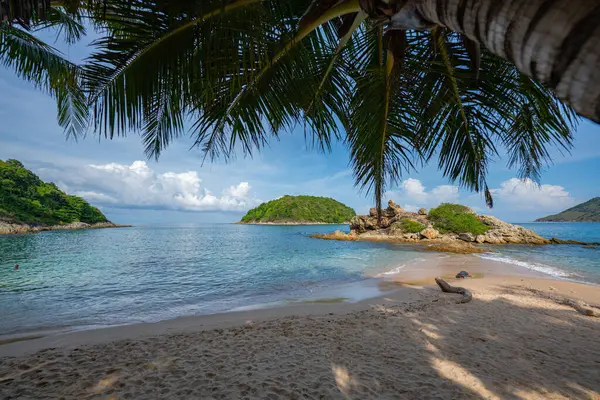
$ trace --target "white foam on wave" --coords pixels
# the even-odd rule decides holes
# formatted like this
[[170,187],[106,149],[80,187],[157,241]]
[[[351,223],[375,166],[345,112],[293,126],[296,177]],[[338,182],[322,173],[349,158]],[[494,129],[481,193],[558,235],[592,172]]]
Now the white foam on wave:
[[375,276],[380,277],[390,275],[394,275],[400,273],[400,271],[406,267],[405,263],[400,265],[388,271],[381,273]]
[[511,258],[494,253],[486,253],[477,255],[477,256],[481,258],[493,261],[501,262],[525,268],[539,272],[556,277],[566,278],[574,275],[567,272],[554,267],[549,266],[545,264],[522,261]]

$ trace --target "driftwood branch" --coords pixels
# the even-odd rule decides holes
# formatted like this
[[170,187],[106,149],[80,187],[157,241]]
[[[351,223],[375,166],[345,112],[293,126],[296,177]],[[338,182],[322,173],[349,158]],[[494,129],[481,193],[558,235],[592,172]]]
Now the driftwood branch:
[[456,287],[449,285],[446,281],[439,277],[436,277],[435,280],[437,284],[443,292],[461,294],[462,296],[461,300],[459,300],[459,303],[466,303],[472,300],[472,296],[471,292],[466,289],[462,287]]

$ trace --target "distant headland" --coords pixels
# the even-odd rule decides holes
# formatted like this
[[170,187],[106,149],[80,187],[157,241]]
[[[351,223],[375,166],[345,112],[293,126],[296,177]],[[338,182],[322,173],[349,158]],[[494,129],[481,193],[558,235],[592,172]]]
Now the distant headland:
[[4,161],[0,160],[0,234],[12,234],[35,233],[42,231],[125,227],[129,226],[116,224],[108,220],[104,214],[97,208],[91,205],[82,198],[64,193],[53,183],[46,183],[17,160],[11,159]]
[[557,214],[544,217],[535,220],[535,222],[600,222],[600,197],[596,197],[588,201],[575,206]]
[[263,203],[248,212],[241,220],[239,224],[283,225],[343,224],[348,223],[356,214],[353,209],[331,198],[311,196],[293,196],[287,195],[280,198]]

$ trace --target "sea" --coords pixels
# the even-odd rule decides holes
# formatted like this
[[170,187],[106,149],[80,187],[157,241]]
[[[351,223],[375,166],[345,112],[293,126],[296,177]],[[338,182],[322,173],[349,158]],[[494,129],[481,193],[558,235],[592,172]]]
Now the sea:
[[[348,226],[267,226],[224,224],[208,224],[194,227],[135,227],[131,228],[46,232],[30,235],[0,236],[0,335],[45,331],[77,330],[144,322],[153,322],[183,316],[208,314],[265,307],[324,298],[351,302],[378,295],[378,286],[367,284],[375,278],[400,272],[407,265],[421,262],[432,253],[423,253],[418,247],[396,244],[315,240],[308,237],[315,233],[348,230]],[[476,256],[526,268],[555,278],[600,284],[600,248],[587,248],[577,245],[521,246],[492,246],[489,252]],[[526,223],[521,225],[544,236],[600,243],[600,223]]]

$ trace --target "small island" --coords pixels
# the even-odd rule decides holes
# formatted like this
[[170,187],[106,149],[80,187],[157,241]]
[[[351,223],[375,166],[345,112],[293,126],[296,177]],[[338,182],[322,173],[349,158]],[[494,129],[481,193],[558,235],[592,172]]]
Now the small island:
[[293,196],[287,195],[280,198],[263,203],[251,210],[241,219],[240,224],[290,225],[331,224],[343,224],[348,223],[356,214],[353,209],[331,198],[311,196]]
[[535,220],[535,222],[600,222],[600,197],[596,197],[588,201],[575,206],[557,214],[544,217]]
[[91,205],[82,198],[64,193],[53,183],[46,183],[17,160],[10,159],[6,161],[0,160],[0,234],[12,234],[35,233],[42,231],[122,227],[127,225],[119,225],[109,221],[99,209]]
[[518,244],[539,245],[552,243],[550,240],[543,238],[534,232],[517,225],[509,224],[491,216],[477,214],[468,207],[462,205],[445,203],[428,211],[422,207],[417,213],[407,211],[398,206],[394,201],[390,200],[386,209],[381,210],[379,217],[376,208],[371,208],[368,215],[357,215],[350,222],[350,234],[339,231],[327,234],[314,234],[314,238],[333,240],[398,242],[427,244],[426,250],[441,251],[459,253],[475,253],[486,251],[475,244]]

